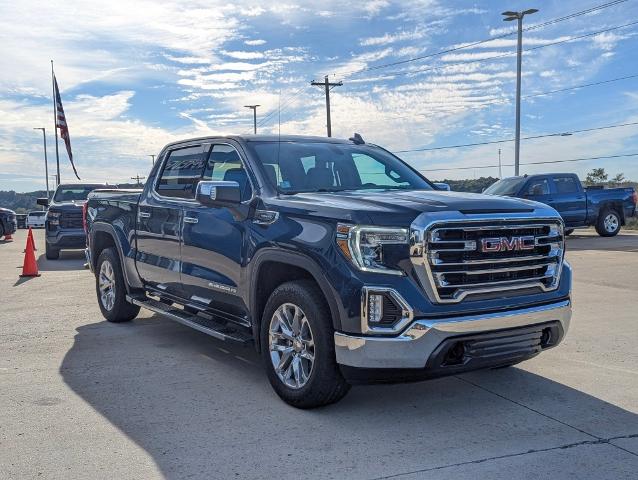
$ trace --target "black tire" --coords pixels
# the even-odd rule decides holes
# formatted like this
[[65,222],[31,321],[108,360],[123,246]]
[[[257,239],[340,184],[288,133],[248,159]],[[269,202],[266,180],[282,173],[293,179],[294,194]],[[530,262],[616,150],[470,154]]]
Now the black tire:
[[4,227],[0,221],[0,238],[4,237],[5,236],[5,232]]
[[[117,323],[126,322],[135,318],[138,314],[140,310],[139,306],[127,302],[126,297],[126,286],[121,268],[119,257],[115,248],[111,247],[103,250],[98,257],[95,273],[96,283],[96,292],[99,307],[104,318],[110,322]],[[105,261],[110,267],[112,282],[112,287],[110,292],[113,292],[112,303],[110,303],[103,298],[100,286],[100,279]]]
[[571,235],[574,231],[574,229],[565,229],[564,233],[565,233],[566,237],[567,236]]
[[55,248],[51,247],[48,242],[45,242],[45,253],[46,259],[51,260],[55,260],[59,259],[60,250]]
[[[621,218],[618,212],[611,208],[606,208],[600,212],[595,228],[598,234],[603,237],[612,237],[618,234],[621,228]],[[616,227],[614,228],[609,228],[610,223]]]
[[[333,330],[330,311],[320,290],[313,281],[303,280],[284,283],[275,289],[268,300],[264,310],[260,330],[261,352],[268,378],[273,388],[282,400],[294,407],[305,409],[319,407],[333,403],[344,397],[350,389],[350,385],[344,379],[336,362],[334,349]],[[302,310],[312,333],[314,361],[306,382],[300,388],[293,388],[285,384],[279,377],[272,362],[269,344],[270,326],[274,313],[285,304],[293,304]]]

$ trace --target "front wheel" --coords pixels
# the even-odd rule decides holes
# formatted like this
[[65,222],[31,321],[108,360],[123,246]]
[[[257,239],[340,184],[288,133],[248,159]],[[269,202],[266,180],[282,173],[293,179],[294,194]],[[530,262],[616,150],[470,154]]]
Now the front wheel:
[[332,322],[330,313],[321,292],[312,281],[297,281],[281,284],[271,295],[264,310],[260,332],[261,352],[269,380],[276,393],[287,403],[298,408],[313,408],[336,402],[346,395],[350,387],[341,374],[335,358]]
[[614,236],[618,234],[621,228],[621,221],[620,216],[615,210],[611,209],[606,209],[600,213],[596,226],[596,230],[599,235],[605,237],[610,237]]
[[100,309],[104,318],[110,322],[118,323],[129,321],[136,317],[141,308],[126,301],[126,287],[117,251],[111,247],[103,250],[99,255],[96,267],[96,291]]

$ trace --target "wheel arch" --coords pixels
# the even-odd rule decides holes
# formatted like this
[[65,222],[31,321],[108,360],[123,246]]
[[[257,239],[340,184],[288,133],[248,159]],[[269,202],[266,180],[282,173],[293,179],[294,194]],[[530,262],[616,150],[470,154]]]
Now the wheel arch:
[[625,224],[625,218],[624,209],[622,201],[610,200],[601,203],[599,207],[597,222],[607,210],[612,210],[616,212],[619,216],[620,220],[620,223],[623,227]]
[[[89,243],[90,247],[92,268],[95,271],[100,253],[106,248],[115,247],[117,252],[121,267],[125,280],[127,293],[130,293],[133,288],[138,288],[142,286],[137,277],[135,271],[132,272],[130,267],[134,268],[133,259],[129,256],[132,250],[128,241],[126,241],[127,248],[125,249],[121,239],[116,230],[112,225],[102,222],[94,222],[91,226]],[[125,260],[130,258],[130,263]]]
[[[272,292],[278,286],[288,281],[304,279],[312,280],[319,288],[328,306],[332,319],[333,328],[339,331],[341,324],[341,312],[337,300],[337,294],[325,276],[320,266],[310,258],[300,253],[284,251],[272,248],[266,248],[259,251],[251,261],[249,288],[249,306],[251,314],[253,335],[255,339],[259,339],[259,330],[265,305]],[[259,340],[254,343],[258,351],[260,350]]]

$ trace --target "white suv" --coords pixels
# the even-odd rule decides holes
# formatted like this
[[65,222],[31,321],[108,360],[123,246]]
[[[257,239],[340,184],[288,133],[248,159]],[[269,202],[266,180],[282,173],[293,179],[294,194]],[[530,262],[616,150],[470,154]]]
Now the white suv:
[[45,228],[45,219],[46,211],[32,211],[28,213],[26,223],[26,227],[39,228]]

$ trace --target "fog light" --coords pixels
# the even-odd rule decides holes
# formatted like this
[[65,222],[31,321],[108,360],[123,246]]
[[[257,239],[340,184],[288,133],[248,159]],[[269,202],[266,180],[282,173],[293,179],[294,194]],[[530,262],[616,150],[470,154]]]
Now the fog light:
[[368,297],[368,319],[370,323],[379,323],[383,316],[383,302],[384,298],[383,295],[377,294],[370,294]]

